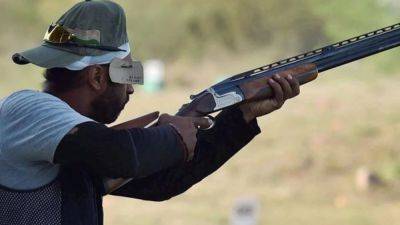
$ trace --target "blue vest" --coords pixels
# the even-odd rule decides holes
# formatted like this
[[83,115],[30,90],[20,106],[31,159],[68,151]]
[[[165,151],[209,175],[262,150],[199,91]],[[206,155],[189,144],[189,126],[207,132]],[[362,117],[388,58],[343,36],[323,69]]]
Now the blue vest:
[[79,167],[63,167],[55,180],[44,186],[34,190],[22,191],[12,190],[0,185],[0,225],[46,225],[50,224],[55,225],[103,225],[103,219],[102,198],[104,191],[102,180],[92,175]]

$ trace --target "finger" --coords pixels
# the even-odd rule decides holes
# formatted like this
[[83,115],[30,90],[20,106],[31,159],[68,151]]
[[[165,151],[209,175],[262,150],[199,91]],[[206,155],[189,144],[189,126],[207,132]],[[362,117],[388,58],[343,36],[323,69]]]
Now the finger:
[[290,85],[286,79],[284,77],[277,74],[273,76],[274,80],[278,82],[280,85],[283,91],[284,101],[292,96],[292,90]]
[[278,105],[280,105],[282,104],[284,100],[283,91],[279,83],[278,83],[272,79],[271,78],[268,82],[272,89],[274,94],[274,98]]
[[212,124],[211,125],[210,120],[209,118],[201,117],[194,117],[192,118],[193,123],[195,126],[196,127],[201,129],[205,129],[209,128]]
[[291,75],[288,75],[287,79],[292,89],[292,97],[299,95],[300,91],[300,88],[299,81]]

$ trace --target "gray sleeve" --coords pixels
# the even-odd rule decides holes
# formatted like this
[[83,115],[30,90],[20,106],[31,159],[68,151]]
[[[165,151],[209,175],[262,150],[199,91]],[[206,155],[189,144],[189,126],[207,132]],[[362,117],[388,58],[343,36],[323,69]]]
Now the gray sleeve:
[[75,111],[67,104],[61,100],[51,95],[45,93],[34,91],[22,91],[14,93],[5,100],[1,109],[0,120],[1,127],[0,132],[2,138],[1,143],[2,155],[14,161],[37,162],[48,162],[52,163],[55,151],[62,138],[74,127],[79,124],[93,120],[83,116]]

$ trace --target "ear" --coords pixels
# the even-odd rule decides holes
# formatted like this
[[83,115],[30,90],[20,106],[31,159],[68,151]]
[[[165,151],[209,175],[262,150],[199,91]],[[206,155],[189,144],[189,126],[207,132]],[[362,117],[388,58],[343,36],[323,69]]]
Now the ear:
[[87,68],[87,75],[88,73],[87,79],[88,77],[87,82],[89,86],[93,91],[98,92],[102,92],[107,89],[108,83],[108,72],[105,67],[103,67],[99,65],[94,65]]

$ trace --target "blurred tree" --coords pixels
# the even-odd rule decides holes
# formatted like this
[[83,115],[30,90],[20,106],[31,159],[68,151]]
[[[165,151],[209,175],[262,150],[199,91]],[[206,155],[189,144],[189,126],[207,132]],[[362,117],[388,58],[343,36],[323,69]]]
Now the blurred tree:
[[[357,0],[353,1],[343,0],[330,1],[318,0],[193,0],[137,0],[127,1],[117,0],[126,10],[128,21],[128,29],[135,55],[143,59],[156,57],[165,60],[172,60],[180,58],[205,57],[213,51],[224,51],[231,54],[272,46],[280,52],[296,52],[309,50],[335,40],[339,40],[392,23],[396,18],[396,14],[391,10],[396,1],[384,0]],[[48,25],[55,20],[68,8],[78,1],[74,0],[55,1],[51,0],[23,0],[19,1],[1,0],[0,16],[1,20],[0,27],[4,30],[11,31],[1,35],[0,49],[14,48],[15,44],[9,43],[18,43],[18,47],[25,47],[19,43],[40,42],[43,34]]]
[[319,0],[311,0],[313,4],[312,10],[325,22],[324,30],[328,37],[337,40],[343,39],[343,37],[348,37],[367,32],[371,30],[380,28],[380,27],[394,23],[396,16],[389,12],[390,10],[390,5],[386,4],[381,4],[383,0],[356,0],[352,1],[344,0],[327,1]]
[[148,58],[153,53],[165,59],[191,55],[204,55],[211,48],[219,48],[226,51],[238,51],[243,48],[258,47],[276,43],[282,48],[305,49],[309,49],[324,40],[323,23],[311,9],[310,1],[283,0],[279,1],[271,0],[255,0],[251,1],[241,0],[225,0],[215,1],[209,0],[203,1],[195,0],[189,1],[175,0],[147,1],[144,6],[137,0],[135,4],[128,4],[127,12],[130,25],[133,31],[131,36],[137,44],[141,46],[137,53]]

